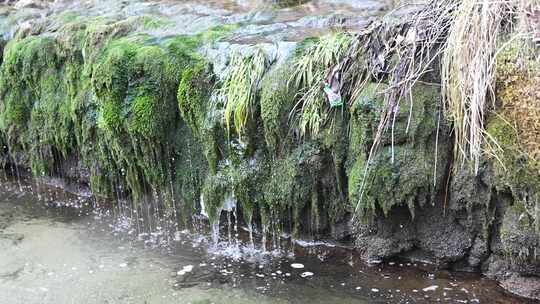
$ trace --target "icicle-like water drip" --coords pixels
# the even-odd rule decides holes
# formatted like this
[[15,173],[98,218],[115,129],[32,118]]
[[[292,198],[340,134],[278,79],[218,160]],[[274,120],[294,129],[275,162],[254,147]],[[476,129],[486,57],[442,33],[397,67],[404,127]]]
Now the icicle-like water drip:
[[169,149],[167,149],[167,150],[170,160],[169,165],[168,163],[169,169],[168,171],[169,177],[168,176],[169,181],[170,191],[172,207],[173,222],[174,230],[174,236],[179,231],[178,222],[179,220],[177,212],[176,199],[175,195],[173,179],[173,175],[174,169],[172,164],[176,163],[175,162],[175,158],[170,155],[171,154]]
[[256,248],[255,247],[253,236],[253,226],[251,222],[251,220],[248,224],[248,230],[249,236],[250,248],[252,249]]
[[152,187],[152,195],[150,199],[150,206],[152,210],[152,216],[154,224],[154,231],[150,231],[157,235],[161,232],[162,228],[162,220],[160,214],[159,204],[161,201],[161,195],[159,195],[158,190],[154,187]]
[[231,214],[236,211],[236,199],[234,195],[235,194],[231,192],[226,195],[226,196],[224,201],[222,210],[227,212],[227,226],[228,240],[229,244],[233,244],[232,233],[232,229],[236,229],[233,225],[231,218]]
[[217,246],[219,244],[220,230],[220,214],[221,216],[222,209],[215,210],[215,214],[214,218],[210,218],[208,211],[205,204],[204,196],[201,192],[200,198],[201,214],[202,215],[210,220],[210,230],[213,246]]
[[227,229],[228,243],[231,244],[232,244],[232,239],[231,224],[232,226],[231,217],[231,212],[227,211],[226,210],[227,222]]
[[238,223],[238,218],[237,207],[236,204],[233,210],[234,222],[234,243],[237,247],[239,243]]
[[212,222],[210,226],[211,230],[211,234],[213,245],[216,246],[219,244],[219,236],[220,232],[219,225],[220,221],[219,216],[216,216],[216,219]]
[[275,214],[275,209],[271,207],[270,211],[269,222],[269,228],[271,235],[271,242],[272,250],[276,250],[278,246],[277,244],[277,240],[279,237],[277,230],[277,218]]
[[263,223],[262,226],[262,234],[261,249],[263,252],[267,252],[266,244],[267,242],[267,236],[268,228],[266,223]]
[[263,207],[261,210],[261,224],[262,232],[261,230],[262,236],[261,245],[261,249],[263,252],[267,252],[267,243],[268,223],[268,215],[265,209]]

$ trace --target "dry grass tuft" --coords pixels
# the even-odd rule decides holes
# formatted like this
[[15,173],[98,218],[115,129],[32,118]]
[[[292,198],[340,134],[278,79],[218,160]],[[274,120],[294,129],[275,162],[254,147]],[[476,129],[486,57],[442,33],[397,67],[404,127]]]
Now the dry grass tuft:
[[497,47],[501,29],[501,22],[510,8],[506,2],[478,1],[464,0],[461,4],[451,28],[447,41],[442,60],[442,73],[443,95],[447,118],[453,122],[455,139],[454,148],[455,160],[457,164],[453,169],[459,169],[469,161],[474,167],[474,173],[478,172],[483,150],[483,144],[486,140],[485,121],[485,113],[488,109],[488,100],[494,101],[495,62]]

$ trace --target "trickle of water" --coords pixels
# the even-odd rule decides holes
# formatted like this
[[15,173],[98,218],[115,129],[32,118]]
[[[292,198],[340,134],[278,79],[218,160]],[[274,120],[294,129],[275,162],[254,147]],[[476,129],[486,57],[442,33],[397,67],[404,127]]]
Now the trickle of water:
[[262,240],[261,249],[263,252],[267,252],[267,245],[266,247],[267,239],[268,227],[266,223],[262,223]]
[[227,224],[228,242],[230,244],[232,244],[232,234],[231,227],[232,223],[231,218],[231,212],[227,211],[226,212],[227,220]]
[[234,240],[235,244],[238,244],[239,242],[238,236],[239,238],[238,229],[238,219],[237,208],[236,204],[233,210],[234,222]]
[[216,216],[216,218],[211,224],[211,235],[214,246],[217,246],[219,242],[219,236],[220,232],[219,227],[220,219],[219,221],[219,216]]
[[256,248],[255,247],[255,245],[253,235],[253,226],[251,222],[248,225],[249,240],[249,244],[252,249]]

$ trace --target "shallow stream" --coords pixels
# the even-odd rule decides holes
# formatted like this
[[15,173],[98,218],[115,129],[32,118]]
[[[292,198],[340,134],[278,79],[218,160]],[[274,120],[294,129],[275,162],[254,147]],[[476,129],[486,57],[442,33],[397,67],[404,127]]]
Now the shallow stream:
[[138,235],[125,219],[119,219],[111,210],[93,209],[88,198],[73,195],[55,187],[2,180],[0,187],[0,304],[25,303],[225,303],[443,303],[527,303],[505,293],[494,282],[472,274],[437,271],[428,265],[403,261],[392,261],[373,266],[361,262],[352,250],[327,244],[298,242],[293,254],[283,256],[255,251],[248,255],[238,256],[234,245],[213,246],[206,235],[199,235],[181,231],[169,242],[161,241],[158,236]]

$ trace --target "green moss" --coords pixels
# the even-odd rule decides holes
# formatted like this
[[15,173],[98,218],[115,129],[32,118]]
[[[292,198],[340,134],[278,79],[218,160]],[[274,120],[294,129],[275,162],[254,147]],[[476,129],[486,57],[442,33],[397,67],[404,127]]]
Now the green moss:
[[289,114],[294,104],[296,92],[291,86],[289,79],[292,72],[292,64],[285,63],[272,70],[264,77],[261,88],[260,107],[260,113],[264,129],[264,134],[266,143],[270,151],[274,153],[278,150],[279,145],[284,143],[288,129],[288,122]]
[[227,25],[222,25],[213,27],[208,30],[198,34],[198,36],[202,41],[204,43],[213,43],[221,40],[228,37],[236,30],[241,26],[238,24],[225,24]]
[[205,211],[211,223],[215,222],[215,220],[219,219],[220,213],[223,207],[224,202],[226,194],[231,192],[229,182],[226,175],[220,173],[208,175],[206,179],[202,188],[203,202]]
[[76,12],[67,10],[68,11],[64,11],[58,14],[57,18],[63,23],[68,23],[77,21],[82,17],[78,14]]
[[[311,214],[318,213],[319,204],[313,204],[313,201],[317,201],[319,197],[318,188],[318,175],[321,170],[321,159],[318,157],[320,152],[315,144],[305,143],[296,148],[288,154],[277,159],[273,159],[269,166],[269,176],[263,184],[264,205],[259,208],[266,208],[269,213],[274,213],[273,217],[286,219],[287,217],[291,222],[293,235],[297,236],[301,229],[301,215],[303,210],[312,210]],[[327,202],[330,204],[337,204],[337,201]],[[309,230],[312,227],[304,227],[305,231]]]
[[1,72],[0,91],[3,100],[0,115],[0,131],[6,135],[10,152],[14,153],[28,151],[31,166],[35,174],[46,174],[53,166],[54,158],[51,154],[53,150],[65,156],[72,144],[71,127],[69,116],[69,101],[66,97],[62,83],[63,71],[62,66],[65,59],[57,50],[57,46],[53,38],[44,36],[30,36],[23,39],[11,41],[6,48]]
[[182,73],[177,96],[178,104],[181,116],[186,122],[195,134],[200,135],[204,126],[204,124],[209,106],[211,92],[213,85],[212,76],[208,73],[209,65],[204,61],[199,61],[194,65],[185,69]]
[[190,128],[194,135],[199,139],[199,143],[203,146],[204,153],[209,164],[211,170],[215,173],[220,156],[218,139],[222,134],[220,126],[220,118],[216,114],[215,104],[211,102],[211,96],[214,85],[214,78],[210,71],[211,69],[209,64],[203,60],[196,60],[193,64],[185,69],[182,73],[177,95],[178,106],[181,116]]
[[309,1],[307,0],[276,0],[275,2],[274,0],[274,5],[278,8],[285,8],[297,6],[305,3]]
[[30,166],[35,175],[50,174],[58,175],[62,164],[68,159],[78,158],[81,166],[88,169],[91,188],[96,195],[130,197],[137,203],[146,195],[151,195],[164,206],[176,205],[186,226],[196,208],[200,195],[200,190],[207,168],[198,144],[179,118],[176,97],[180,73],[196,59],[193,44],[178,40],[174,45],[155,41],[146,36],[131,34],[134,29],[141,26],[142,19],[119,21],[103,18],[80,17],[67,19],[55,35],[32,36],[13,40],[6,48],[0,74],[0,142],[6,145],[22,167]]
[[503,222],[500,232],[501,240],[505,254],[510,260],[515,262],[524,261],[536,261],[538,258],[538,252],[540,249],[540,235],[536,234],[534,227],[535,219],[528,213],[523,204],[517,203],[507,209],[504,215]]
[[540,110],[537,106],[539,95],[537,88],[540,84],[540,65],[535,59],[533,49],[521,41],[516,40],[499,53],[497,59],[497,90],[496,94],[498,104],[497,113],[492,113],[488,119],[487,126],[491,146],[496,148],[492,149],[494,156],[492,160],[496,186],[499,191],[508,191],[512,194],[517,209],[520,205],[531,220],[530,227],[536,226],[536,232],[540,236],[540,148],[538,144],[537,123],[540,118]]
[[108,45],[99,61],[95,67],[92,79],[92,84],[97,96],[101,111],[101,126],[111,132],[119,131],[122,127],[125,131],[150,139],[156,139],[162,136],[165,132],[164,128],[170,125],[176,109],[174,94],[176,87],[175,74],[179,68],[173,67],[174,63],[169,58],[170,54],[157,46],[147,46],[131,40],[118,40]]
[[177,79],[180,67],[176,67],[174,62],[169,59],[170,55],[160,48],[153,46],[139,49],[134,59],[134,69],[131,81],[137,83],[138,87],[135,91],[135,95],[134,100],[131,106],[132,110],[129,121],[130,125],[129,128],[131,133],[135,132],[146,138],[153,139],[163,139],[163,136],[167,134],[167,128],[174,124],[173,121],[177,110],[175,97],[176,95]]
[[[349,154],[348,161],[348,178],[349,200],[353,205],[360,204],[358,209],[362,215],[369,216],[376,214],[377,210],[382,210],[386,215],[394,206],[407,205],[414,216],[415,205],[423,206],[427,202],[432,202],[442,182],[446,165],[448,146],[447,136],[440,136],[438,144],[437,159],[435,149],[435,142],[438,118],[436,107],[439,96],[438,89],[425,85],[417,85],[413,90],[413,109],[410,113],[410,108],[402,106],[396,118],[392,140],[392,130],[388,131],[381,140],[381,147],[373,157],[366,175],[366,162],[373,142],[373,137],[377,129],[383,100],[380,94],[384,88],[371,83],[355,103],[351,113]],[[435,173],[435,164],[441,169]],[[444,135],[444,128],[438,131]]]
[[132,62],[137,50],[137,45],[129,40],[121,40],[114,42],[106,48],[105,52],[95,67],[92,79],[92,84],[102,108],[102,122],[101,126],[106,129],[113,131],[118,130],[126,113],[122,113],[123,104],[126,97],[129,83],[129,77],[132,71]]
[[162,17],[158,17],[142,16],[143,29],[151,30],[152,29],[166,28],[174,26],[175,23],[171,20]]
[[301,176],[300,167],[298,166],[298,162],[293,155],[282,159],[276,160],[270,168],[270,177],[265,184],[264,188],[265,202],[272,207],[282,209],[290,204],[294,204],[296,203],[301,204],[302,201],[295,201],[295,194],[300,196],[303,194],[296,191],[297,186],[303,186],[298,181],[299,176]]
[[201,32],[194,35],[179,35],[172,37],[168,39],[164,42],[164,46],[171,50],[171,52],[184,54],[189,55],[195,57],[200,57],[196,52],[196,50],[205,44],[208,44],[216,42],[230,35],[233,31],[239,27],[237,24],[218,26],[211,28],[206,31]]
[[5,60],[2,66],[1,89],[3,97],[0,118],[0,132],[3,138],[10,139],[10,152],[20,151],[28,155],[35,174],[50,173],[69,153],[76,153],[89,171],[92,187],[95,192],[106,194],[120,188],[137,199],[150,190],[160,193],[169,200],[171,196],[163,189],[170,189],[173,176],[168,162],[176,152],[171,152],[166,145],[175,145],[178,140],[174,135],[179,122],[176,98],[179,76],[183,68],[193,62],[193,45],[176,41],[176,49],[167,44],[157,45],[145,36],[129,35],[143,20],[131,18],[125,21],[116,21],[104,18],[84,18],[68,19],[56,38],[47,36],[31,37],[13,41],[6,49]]
[[147,45],[142,40],[129,39],[112,40],[104,49],[103,53],[98,59],[92,78],[92,86],[97,95],[98,126],[105,132],[108,148],[114,163],[124,170],[125,177],[130,190],[135,197],[140,197],[146,184],[155,189],[164,189],[172,178],[167,169],[167,156],[163,145],[174,129],[177,115],[176,92],[178,84],[177,79],[182,63],[188,61],[183,58],[177,58],[167,50],[157,46]]
[[190,129],[186,124],[182,124],[175,136],[175,141],[174,154],[171,155],[172,159],[170,161],[174,164],[175,174],[174,184],[175,194],[179,199],[177,201],[177,208],[180,209],[180,216],[186,226],[191,222],[192,216],[199,211],[202,187],[208,172],[208,165],[203,153],[202,148],[197,137],[193,135]]

